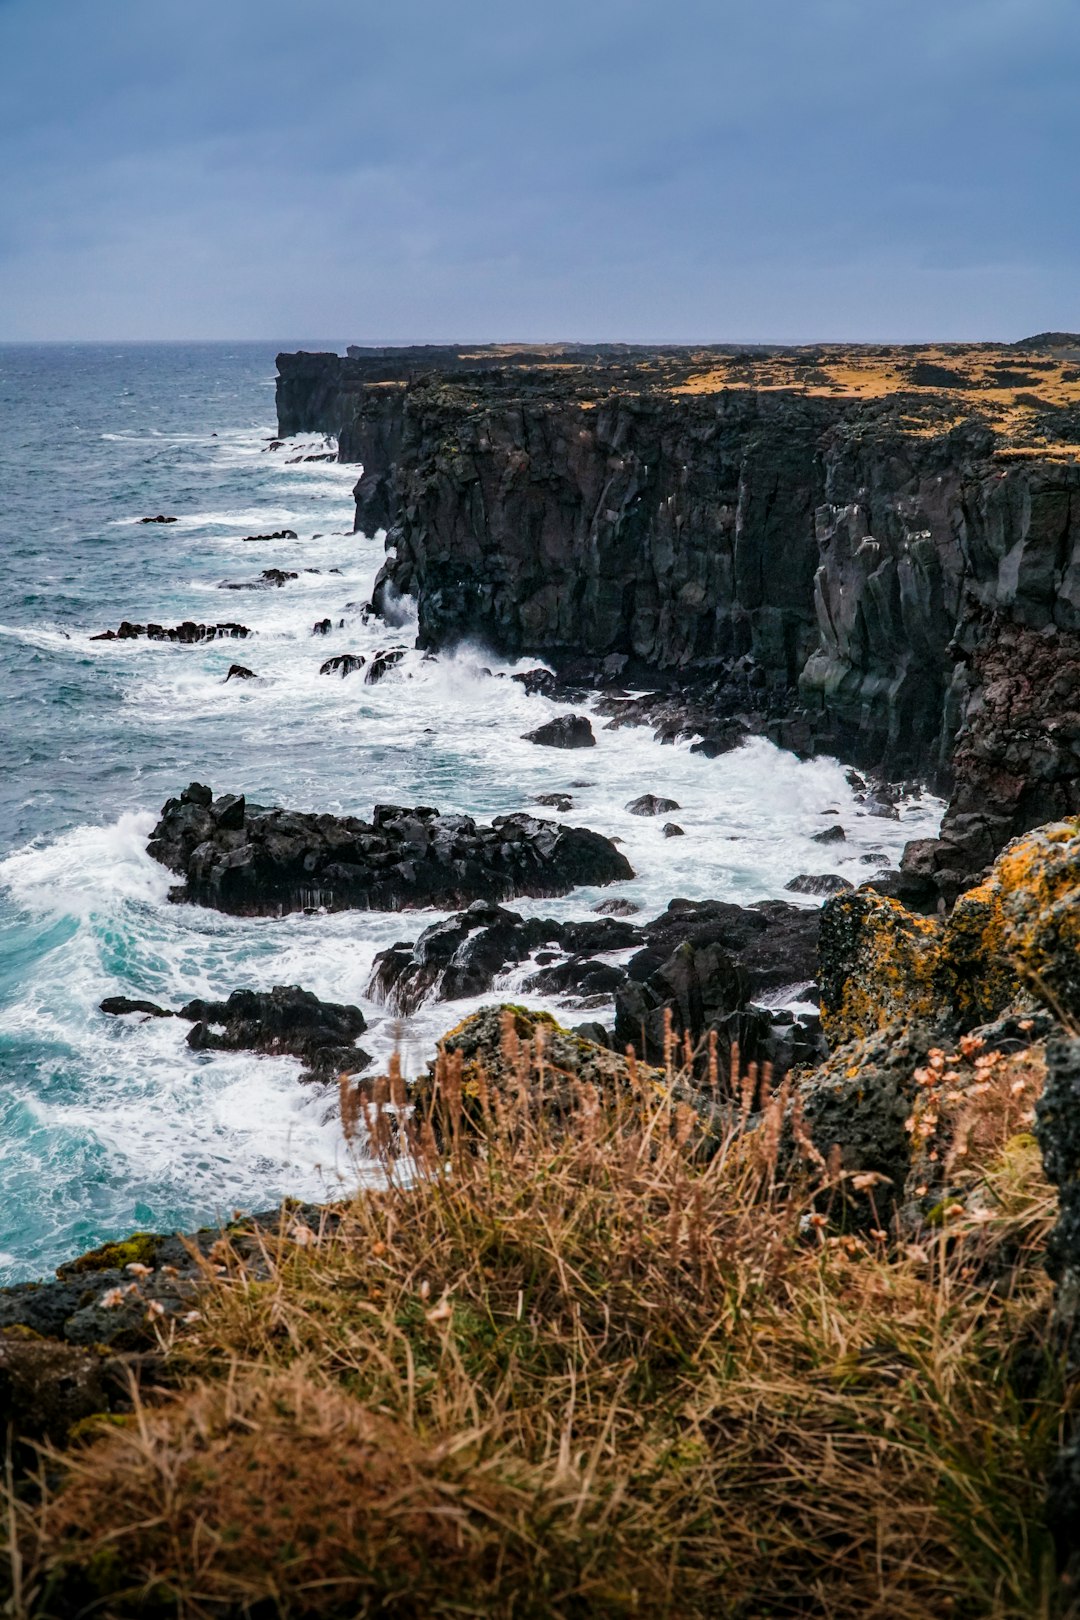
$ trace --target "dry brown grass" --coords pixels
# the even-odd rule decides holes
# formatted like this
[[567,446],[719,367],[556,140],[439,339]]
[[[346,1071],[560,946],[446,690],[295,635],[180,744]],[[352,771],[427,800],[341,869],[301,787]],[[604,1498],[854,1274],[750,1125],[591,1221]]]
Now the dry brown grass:
[[[287,1216],[266,1250],[267,1277],[253,1281],[235,1255],[209,1285],[200,1321],[166,1345],[181,1391],[49,1462],[43,1495],[11,1499],[19,1557],[13,1615],[588,1616],[1028,1617],[1055,1613],[1050,1551],[1041,1518],[1044,1471],[1061,1421],[1061,1387],[1045,1342],[1049,1297],[1040,1251],[1053,1205],[1035,1159],[1010,1157],[1001,1110],[965,1119],[965,1168],[980,1196],[918,1242],[848,1236],[829,1226],[841,1181],[818,1164],[780,1176],[786,1090],[779,1089],[754,1127],[734,1102],[720,1138],[705,1139],[697,1112],[645,1073],[612,1097],[578,1087],[570,1117],[557,1121],[536,1103],[535,1052],[516,1047],[517,1083],[486,1086],[443,1059],[432,1117],[412,1133],[413,1165],[388,1161],[389,1185],[327,1213],[318,1232]],[[375,1134],[399,1139],[399,1121],[383,1116]],[[854,1197],[875,1192],[846,1177]]]

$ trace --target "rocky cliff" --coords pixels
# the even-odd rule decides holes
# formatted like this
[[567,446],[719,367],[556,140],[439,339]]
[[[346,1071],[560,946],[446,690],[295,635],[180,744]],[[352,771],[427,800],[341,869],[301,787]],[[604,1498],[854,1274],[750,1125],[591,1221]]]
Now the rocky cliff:
[[389,531],[375,605],[400,592],[417,600],[421,643],[433,647],[472,636],[507,654],[536,653],[558,664],[585,657],[709,690],[718,709],[759,709],[779,742],[829,750],[895,778],[911,774],[956,789],[940,845],[915,849],[906,865],[908,891],[926,903],[953,897],[1014,833],[1080,808],[1080,375],[1067,334],[1029,349],[664,351],[350,350],[350,356],[281,356],[279,430],[335,430],[341,458],[364,466],[356,491],[358,528]]

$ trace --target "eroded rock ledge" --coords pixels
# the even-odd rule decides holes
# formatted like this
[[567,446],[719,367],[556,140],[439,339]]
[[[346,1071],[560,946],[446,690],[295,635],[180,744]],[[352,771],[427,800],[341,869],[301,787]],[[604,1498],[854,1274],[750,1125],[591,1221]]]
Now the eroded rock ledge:
[[605,885],[633,877],[631,866],[610,840],[589,830],[541,821],[526,814],[497,817],[489,827],[466,816],[443,816],[433,807],[376,806],[370,823],[351,816],[321,815],[248,805],[242,795],[213,796],[210,788],[194,782],[176,799],[168,800],[148,845],[149,854],[185,880],[170,891],[170,899],[205,905],[236,915],[276,915],[307,908],[395,910],[420,906],[459,907],[475,900],[502,901],[518,895],[559,896],[580,885]]

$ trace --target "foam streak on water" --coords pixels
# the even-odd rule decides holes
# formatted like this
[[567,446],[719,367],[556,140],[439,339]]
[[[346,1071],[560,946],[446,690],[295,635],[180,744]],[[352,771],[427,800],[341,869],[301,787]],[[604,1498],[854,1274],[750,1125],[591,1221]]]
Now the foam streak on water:
[[[375,952],[419,933],[437,913],[235,919],[166,901],[170,876],[144,853],[147,834],[164,799],[195,778],[262,803],[369,815],[373,802],[424,803],[482,818],[530,807],[535,794],[566,790],[575,803],[566,820],[620,838],[637,878],[617,889],[516,904],[525,914],[578,917],[617,891],[653,915],[675,895],[750,901],[779,896],[794,873],[836,871],[856,881],[896,859],[907,838],[934,832],[942,806],[928,798],[904,806],[899,822],[865,816],[835,761],[801,763],[760,741],[714,761],[654,742],[645,729],[604,730],[596,719],[597,748],[569,753],[535,748],[520,736],[565,707],[524,693],[508,666],[479,646],[431,661],[414,650],[377,685],[318,674],[321,662],[340,651],[370,655],[412,636],[362,617],[383,544],[351,533],[353,468],[289,458],[323,450],[320,440],[272,451],[272,350],[220,349],[0,350],[1,473],[14,496],[0,520],[12,591],[0,616],[0,688],[9,722],[0,741],[0,1280],[40,1274],[79,1249],[137,1226],[184,1227],[291,1195],[320,1196],[365,1173],[343,1149],[331,1093],[299,1082],[295,1060],[190,1052],[179,1020],[108,1019],[97,1010],[104,995],[128,993],[169,1005],[246,986],[298,983],[327,999],[361,1002],[373,1028],[360,1044],[382,1059],[396,1044],[415,1073],[437,1035],[476,1003],[434,1004],[401,1022],[364,999]],[[241,620],[255,635],[196,647],[90,640],[119,621]],[[628,815],[625,803],[646,791],[678,800],[679,812],[652,821]],[[272,566],[299,574],[281,589],[221,590]],[[839,819],[849,833],[845,846],[819,846],[810,836]],[[243,536],[291,527],[298,539],[245,543]],[[223,681],[234,660],[255,669],[258,681]],[[139,525],[135,519],[161,511],[178,516],[175,525]],[[684,828],[684,838],[663,838],[667,818]],[[328,616],[336,628],[316,637],[311,625]],[[521,968],[504,982],[520,999]]]

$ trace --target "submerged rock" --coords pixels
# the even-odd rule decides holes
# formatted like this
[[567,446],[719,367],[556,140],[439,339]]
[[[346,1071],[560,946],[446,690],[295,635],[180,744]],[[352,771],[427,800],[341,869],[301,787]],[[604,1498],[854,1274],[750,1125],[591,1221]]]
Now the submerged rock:
[[671,812],[681,808],[677,801],[672,800],[649,793],[642,795],[626,804],[625,809],[632,815],[643,817],[652,817]]
[[830,895],[849,890],[855,887],[850,881],[837,874],[800,874],[787,882],[784,887],[788,891],[818,896]]
[[249,680],[257,678],[251,669],[238,663],[234,663],[230,667],[225,679],[225,683],[233,679]]
[[121,996],[106,997],[100,1004],[100,1011],[110,1016],[122,1016],[132,1014],[140,1014],[146,1017],[160,1018],[173,1016],[172,1012],[148,1000]]
[[230,795],[207,803],[208,788],[194,783],[179,798],[169,800],[147,846],[151,856],[184,878],[170,893],[171,899],[206,905],[238,915],[280,914],[304,908],[393,910],[419,906],[459,907],[479,898],[492,903],[519,895],[563,895],[580,884],[603,885],[633,877],[632,867],[609,840],[589,830],[541,821],[524,814],[498,817],[488,826],[464,816],[443,816],[430,807],[375,806],[372,821],[251,806]]
[[281,587],[286,583],[299,577],[296,571],[287,571],[276,568],[263,570],[258,580],[236,582],[224,581],[219,584],[218,589],[237,591],[258,590]]

